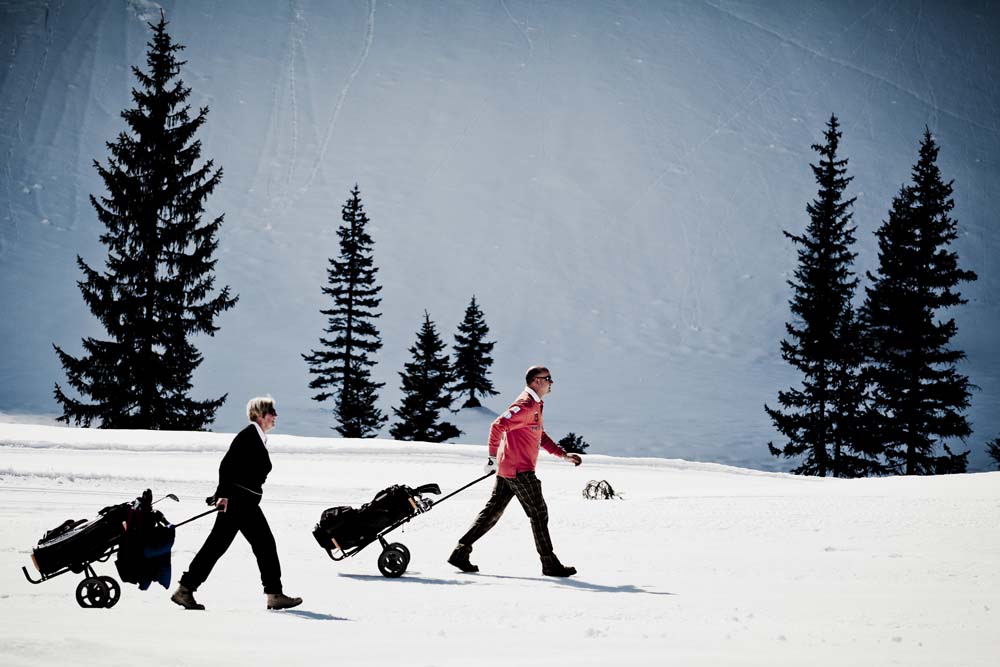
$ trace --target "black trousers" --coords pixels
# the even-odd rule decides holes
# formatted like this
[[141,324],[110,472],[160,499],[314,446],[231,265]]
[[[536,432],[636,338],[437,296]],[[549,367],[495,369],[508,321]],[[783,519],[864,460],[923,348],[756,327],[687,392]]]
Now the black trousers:
[[217,562],[230,546],[238,533],[242,533],[249,543],[256,558],[260,572],[264,593],[282,593],[281,571],[274,538],[263,512],[257,504],[242,504],[235,509],[231,503],[227,511],[218,513],[212,529],[207,539],[192,561],[188,569],[182,576],[179,583],[192,591],[196,590],[208,577]]
[[510,501],[516,496],[529,519],[533,533],[536,549],[543,563],[551,562],[556,560],[548,529],[548,510],[542,494],[541,483],[533,471],[519,473],[512,479],[497,476],[492,494],[483,510],[479,514],[466,534],[459,540],[459,544],[469,547],[489,531],[497,523]]

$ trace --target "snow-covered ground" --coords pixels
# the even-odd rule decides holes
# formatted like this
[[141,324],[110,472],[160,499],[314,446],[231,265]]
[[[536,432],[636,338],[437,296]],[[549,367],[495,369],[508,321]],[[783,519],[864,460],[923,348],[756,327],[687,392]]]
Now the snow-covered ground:
[[[218,462],[232,438],[229,434],[83,430],[6,422],[0,427],[0,661],[5,665],[262,665],[266,664],[413,665],[849,665],[995,665],[1000,648],[996,627],[1000,606],[1000,472],[941,477],[846,480],[806,478],[677,460],[588,456],[578,469],[543,455],[539,473],[550,509],[553,539],[561,559],[577,567],[580,575],[565,581],[541,577],[527,520],[515,503],[473,554],[482,572],[463,575],[444,562],[454,543],[486,500],[488,482],[472,487],[391,534],[413,552],[409,569],[401,579],[385,579],[376,571],[377,546],[336,564],[315,543],[310,531],[324,507],[362,504],[388,484],[438,482],[446,493],[481,474],[482,445],[432,445],[294,437],[274,432],[270,441],[274,469],[265,487],[264,509],[277,538],[287,592],[306,598],[300,609],[267,613],[252,554],[240,537],[198,593],[208,611],[189,613],[170,603],[168,592],[155,584],[146,593],[125,585],[120,603],[111,610],[82,610],[73,599],[78,578],[71,573],[34,586],[20,573],[41,533],[69,518],[92,518],[101,507],[130,500],[148,486],[158,495],[177,493],[181,503],[160,503],[169,519],[179,521],[203,510],[203,498],[214,489]],[[173,561],[175,582],[207,535],[211,518],[178,528]],[[625,498],[590,502],[580,492],[590,479],[607,479]],[[116,575],[111,562],[97,565],[98,573]]]

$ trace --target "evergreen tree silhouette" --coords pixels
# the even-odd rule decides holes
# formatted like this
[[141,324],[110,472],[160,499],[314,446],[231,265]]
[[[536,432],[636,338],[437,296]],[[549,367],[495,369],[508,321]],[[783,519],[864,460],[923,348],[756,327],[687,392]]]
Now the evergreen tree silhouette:
[[417,336],[417,342],[409,349],[413,360],[405,365],[401,373],[403,397],[399,408],[392,408],[398,421],[390,427],[390,433],[396,440],[440,442],[459,436],[461,432],[455,425],[439,419],[440,412],[450,410],[454,398],[449,388],[453,379],[451,366],[448,357],[444,352],[445,346],[427,312],[424,312],[424,322]]
[[1000,468],[1000,437],[998,437],[987,443],[987,453],[994,462],[998,471]]
[[573,432],[570,432],[556,443],[565,451],[568,453],[584,454],[589,446],[581,436],[577,435]]
[[342,209],[343,224],[338,230],[341,256],[329,259],[328,284],[321,291],[333,299],[333,307],[320,312],[329,318],[324,332],[334,337],[320,339],[323,348],[302,355],[314,377],[309,384],[309,388],[322,390],[312,398],[320,402],[335,398],[333,413],[338,424],[334,428],[343,438],[374,438],[387,419],[376,406],[377,392],[384,384],[372,381],[370,369],[375,363],[372,357],[382,346],[380,335],[375,325],[381,300],[379,294],[382,288],[374,281],[377,271],[373,259],[373,240],[366,230],[369,220],[363,208],[357,183]]
[[[927,128],[912,173],[913,184],[902,186],[884,223],[876,233],[879,241],[879,275],[867,274],[871,283],[862,312],[866,331],[868,361],[866,371],[871,399],[866,427],[885,447],[886,473],[920,475],[965,471],[969,452],[955,454],[944,441],[953,437],[964,441],[972,432],[963,412],[969,406],[970,386],[967,376],[959,374],[955,365],[965,357],[964,352],[948,347],[958,328],[954,320],[939,321],[940,310],[965,303],[956,288],[960,282],[976,280],[976,274],[959,268],[957,255],[949,246],[957,237],[957,224],[949,215],[953,207],[953,181],[944,183],[936,163],[939,149]],[[945,450],[937,454],[938,444]]]
[[222,168],[215,169],[211,159],[198,167],[202,143],[192,138],[207,118],[208,107],[201,108],[193,119],[186,103],[191,91],[178,76],[184,63],[175,57],[184,47],[171,41],[162,12],[159,24],[149,24],[154,33],[147,52],[147,72],[131,68],[140,85],[131,92],[136,106],[121,113],[129,128],[107,145],[110,155],[106,166],[93,162],[105,185],[107,196],[89,198],[106,232],[99,238],[108,250],[104,273],[92,268],[77,255],[77,263],[85,277],[79,284],[84,301],[106,330],[108,339],[83,338],[84,356],[74,357],[53,344],[71,387],[90,401],[74,399],[56,382],[54,393],[63,410],[60,421],[105,428],[206,430],[227,396],[200,401],[191,399],[192,375],[204,359],[188,338],[197,333],[215,335],[215,318],[238,301],[227,286],[213,296],[216,238],[224,216],[202,225],[205,201],[222,179]]
[[489,331],[482,312],[473,296],[465,312],[464,318],[455,337],[454,357],[455,393],[469,395],[462,408],[482,406],[477,396],[494,396],[498,394],[489,378],[489,370],[493,362],[490,353],[496,343],[485,341]]
[[785,325],[789,338],[781,342],[782,358],[803,374],[802,387],[779,391],[778,401],[782,409],[765,408],[779,432],[789,441],[781,450],[768,443],[771,455],[802,459],[792,473],[823,476],[853,477],[869,473],[878,463],[867,441],[860,437],[858,407],[864,394],[860,371],[863,359],[860,349],[860,331],[851,303],[857,283],[851,268],[856,254],[851,249],[855,241],[850,210],[855,200],[842,197],[852,177],[846,176],[848,160],[837,156],[841,136],[836,115],[831,115],[825,135],[825,144],[811,146],[821,156],[817,165],[811,165],[819,188],[817,196],[806,208],[810,221],[803,235],[783,234],[798,246],[798,267],[789,283],[794,293],[789,306],[795,320]]

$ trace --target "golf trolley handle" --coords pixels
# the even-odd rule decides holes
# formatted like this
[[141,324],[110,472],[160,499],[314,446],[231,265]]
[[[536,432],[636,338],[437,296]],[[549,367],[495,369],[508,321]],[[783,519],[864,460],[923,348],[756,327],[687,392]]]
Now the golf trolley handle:
[[171,525],[176,528],[206,516],[210,514],[213,514],[219,511],[219,507],[213,507],[213,508],[190,518],[178,523]]
[[494,470],[478,478],[456,490],[441,498],[434,501],[433,505],[437,505],[451,497],[480,482],[496,474]]

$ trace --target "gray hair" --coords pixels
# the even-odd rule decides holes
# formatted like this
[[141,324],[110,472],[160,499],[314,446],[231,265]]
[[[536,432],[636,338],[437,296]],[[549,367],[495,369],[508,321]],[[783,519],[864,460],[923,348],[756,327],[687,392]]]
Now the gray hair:
[[246,408],[248,419],[252,422],[261,418],[265,415],[271,412],[275,412],[275,402],[273,398],[268,395],[263,397],[256,397],[249,400]]

